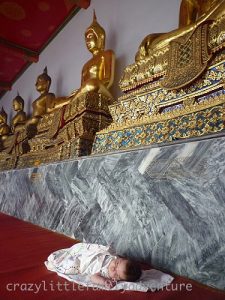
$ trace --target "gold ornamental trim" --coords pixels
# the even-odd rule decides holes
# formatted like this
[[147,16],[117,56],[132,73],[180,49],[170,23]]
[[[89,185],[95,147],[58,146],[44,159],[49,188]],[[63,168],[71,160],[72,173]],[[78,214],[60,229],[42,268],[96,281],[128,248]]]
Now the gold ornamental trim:
[[106,134],[112,131],[122,130],[125,129],[147,124],[156,123],[172,119],[192,113],[216,106],[220,104],[224,104],[225,102],[225,95],[219,95],[221,96],[217,96],[211,97],[203,102],[199,103],[194,103],[188,106],[184,106],[184,108],[182,109],[178,109],[173,111],[160,114],[159,113],[154,115],[148,116],[144,116],[141,118],[137,120],[127,120],[123,123],[118,125],[119,124],[113,124],[109,126],[109,127],[98,132],[97,135],[100,134]]

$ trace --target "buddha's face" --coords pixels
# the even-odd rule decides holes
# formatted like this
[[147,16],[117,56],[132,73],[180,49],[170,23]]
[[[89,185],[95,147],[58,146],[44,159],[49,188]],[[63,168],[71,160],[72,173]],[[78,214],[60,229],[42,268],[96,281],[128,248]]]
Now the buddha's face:
[[14,99],[13,103],[13,107],[14,111],[18,111],[22,110],[22,104],[18,101],[16,100],[18,99]]
[[98,39],[94,33],[93,31],[88,31],[86,35],[86,43],[88,50],[92,53],[97,50],[98,50],[99,46],[98,48]]
[[49,87],[50,83],[48,80],[45,80],[47,79],[42,77],[44,76],[39,76],[37,79],[35,86],[36,86],[37,91],[41,93],[48,92]]

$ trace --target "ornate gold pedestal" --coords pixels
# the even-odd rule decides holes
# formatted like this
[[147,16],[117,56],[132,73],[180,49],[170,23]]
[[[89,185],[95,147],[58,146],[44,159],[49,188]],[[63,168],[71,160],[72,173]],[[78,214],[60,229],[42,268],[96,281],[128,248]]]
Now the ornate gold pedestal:
[[0,155],[0,169],[3,170],[7,170],[14,169],[16,166],[18,157],[15,155],[8,154],[4,152],[1,152]]
[[64,115],[64,120],[65,126],[59,132],[59,137],[67,141],[63,146],[62,155],[62,159],[67,158],[71,158],[79,156],[88,155],[91,153],[92,145],[95,137],[95,133],[100,130],[106,127],[110,124],[112,120],[111,116],[109,112],[109,104],[112,103],[112,99],[110,99],[103,95],[93,92],[89,92],[89,93],[82,95],[77,99],[73,101],[66,107]]
[[112,120],[108,107],[112,100],[107,98],[103,95],[92,92],[80,96],[78,100],[72,97],[69,104],[51,114],[48,114],[43,117],[38,124],[37,129],[39,134],[29,140],[30,152],[20,156],[16,167],[34,166],[35,164],[55,162],[60,160],[73,158],[79,156],[90,155],[96,132],[108,126]]

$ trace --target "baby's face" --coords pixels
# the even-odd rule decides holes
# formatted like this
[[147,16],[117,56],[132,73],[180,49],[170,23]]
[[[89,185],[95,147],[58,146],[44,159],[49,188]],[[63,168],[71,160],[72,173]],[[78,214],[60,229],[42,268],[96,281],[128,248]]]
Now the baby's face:
[[118,281],[123,280],[125,280],[125,273],[127,262],[128,262],[127,259],[119,258],[115,258],[117,259],[112,260],[110,264],[109,265],[108,269],[109,277]]

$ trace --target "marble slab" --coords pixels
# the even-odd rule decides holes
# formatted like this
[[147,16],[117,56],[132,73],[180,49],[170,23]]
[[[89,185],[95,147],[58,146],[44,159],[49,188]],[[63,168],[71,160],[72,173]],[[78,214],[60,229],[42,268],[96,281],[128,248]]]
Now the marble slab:
[[9,171],[0,173],[0,210],[4,212],[22,219],[85,241],[104,244],[110,244],[122,255],[127,255],[140,261],[150,262],[154,265],[191,278],[208,285],[225,290],[225,136],[209,139],[166,146],[149,148],[133,151],[86,158],[28,169]]

